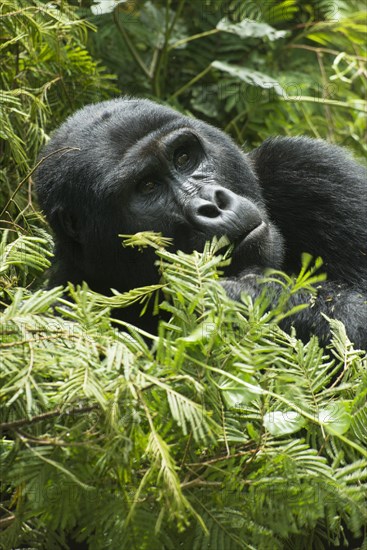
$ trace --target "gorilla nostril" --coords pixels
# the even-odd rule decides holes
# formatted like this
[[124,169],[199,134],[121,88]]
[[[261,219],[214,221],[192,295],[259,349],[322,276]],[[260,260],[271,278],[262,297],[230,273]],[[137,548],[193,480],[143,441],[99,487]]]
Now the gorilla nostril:
[[198,208],[198,214],[205,217],[210,218],[215,218],[219,216],[220,215],[220,211],[216,205],[209,203],[202,205]]
[[223,210],[227,208],[228,208],[230,202],[229,197],[223,190],[216,190],[215,195],[215,201],[219,209]]

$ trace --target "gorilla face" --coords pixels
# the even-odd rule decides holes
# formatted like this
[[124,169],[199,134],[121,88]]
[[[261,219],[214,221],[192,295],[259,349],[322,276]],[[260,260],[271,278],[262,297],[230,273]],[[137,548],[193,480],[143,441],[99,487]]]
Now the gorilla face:
[[43,153],[48,157],[41,165],[36,175],[39,200],[55,233],[56,245],[56,269],[53,276],[53,284],[87,281],[94,290],[105,293],[112,287],[121,291],[156,282],[158,275],[154,266],[155,254],[151,251],[140,252],[123,248],[118,233],[131,234],[139,231],[152,230],[173,238],[174,248],[185,251],[202,250],[205,242],[214,236],[226,235],[235,246],[234,257],[228,273],[236,274],[251,266],[267,266],[280,267],[282,260],[282,238],[267,216],[260,188],[250,160],[225,134],[205,123],[181,115],[170,109],[146,100],[119,99],[88,106],[69,118],[54,135]]

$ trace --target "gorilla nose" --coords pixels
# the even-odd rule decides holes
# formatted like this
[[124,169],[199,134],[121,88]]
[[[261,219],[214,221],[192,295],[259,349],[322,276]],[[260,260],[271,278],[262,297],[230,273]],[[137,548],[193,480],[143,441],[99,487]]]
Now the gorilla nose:
[[192,197],[188,205],[188,215],[191,221],[199,230],[204,232],[209,236],[220,236],[224,234],[228,236],[231,240],[245,237],[263,222],[261,214],[257,206],[250,200],[238,195],[227,189],[216,186],[207,186],[201,189],[199,196]]
[[221,215],[221,211],[227,210],[231,208],[231,200],[232,198],[228,191],[226,191],[223,189],[216,189],[212,190],[206,190],[205,197],[203,198],[199,197],[199,203],[197,206],[197,212],[199,216],[211,218],[215,218]]

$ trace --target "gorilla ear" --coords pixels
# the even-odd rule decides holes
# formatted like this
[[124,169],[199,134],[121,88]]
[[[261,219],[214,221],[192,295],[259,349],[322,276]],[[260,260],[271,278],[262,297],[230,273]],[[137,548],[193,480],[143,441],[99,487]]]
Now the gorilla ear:
[[81,227],[80,221],[75,214],[61,207],[60,207],[55,214],[55,220],[59,231],[71,239],[72,241],[80,243],[82,242]]

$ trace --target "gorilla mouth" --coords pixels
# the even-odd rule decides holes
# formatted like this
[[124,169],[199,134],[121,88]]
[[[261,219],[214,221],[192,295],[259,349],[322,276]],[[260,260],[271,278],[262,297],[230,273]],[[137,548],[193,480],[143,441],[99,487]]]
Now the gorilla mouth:
[[266,241],[268,234],[268,224],[262,220],[257,226],[253,228],[250,232],[234,241],[234,248],[232,256],[232,261],[229,267],[225,270],[227,275],[233,276],[241,272],[245,268],[255,265],[262,265],[264,261],[264,244]]
[[[255,227],[245,234],[235,239],[228,239],[234,248],[232,255],[234,260],[231,264],[235,264],[239,261],[241,270],[246,265],[253,263],[254,258],[259,259],[264,241],[266,240],[268,233],[268,223],[261,221]],[[204,231],[198,231],[192,232],[192,228],[188,226],[180,226],[180,231],[177,231],[174,236],[174,248],[190,254],[194,250],[203,250],[205,242],[213,238]],[[191,237],[188,241],[185,237],[191,229]],[[221,237],[220,232],[215,235]],[[197,238],[200,234],[200,239]]]
[[240,247],[244,246],[249,247],[260,245],[267,231],[267,224],[263,221],[262,221],[248,233],[243,237],[236,240],[235,245],[235,250]]

